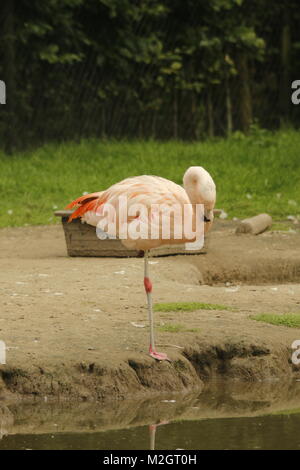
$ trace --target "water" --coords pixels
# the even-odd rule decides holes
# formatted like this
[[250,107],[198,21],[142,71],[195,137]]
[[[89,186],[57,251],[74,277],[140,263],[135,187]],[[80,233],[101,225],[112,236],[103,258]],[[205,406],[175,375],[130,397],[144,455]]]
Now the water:
[[170,449],[300,449],[300,382],[268,382],[256,384],[233,382],[216,382],[205,388],[201,394],[178,395],[166,395],[148,399],[101,403],[44,403],[9,405],[0,405],[0,431],[2,435],[0,442],[0,450],[7,449],[94,449],[105,450]]

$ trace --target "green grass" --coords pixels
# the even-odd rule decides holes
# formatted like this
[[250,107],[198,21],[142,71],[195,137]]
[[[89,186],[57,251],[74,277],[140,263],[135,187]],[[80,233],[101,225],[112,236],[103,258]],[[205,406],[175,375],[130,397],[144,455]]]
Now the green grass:
[[177,302],[173,303],[158,303],[154,305],[154,311],[164,312],[183,311],[193,311],[202,309],[203,310],[228,310],[232,311],[234,308],[223,305],[215,304],[211,304],[195,302]]
[[300,414],[300,408],[296,408],[294,409],[289,409],[280,411],[276,411],[265,415],[266,416],[270,415],[270,414],[275,416],[276,415],[289,415]]
[[230,139],[218,139],[192,143],[173,141],[165,142],[147,141],[119,142],[115,141],[85,140],[80,143],[49,144],[35,150],[8,156],[0,152],[0,186],[1,198],[0,227],[30,224],[45,224],[58,222],[53,216],[53,212],[56,207],[60,209],[85,191],[90,192],[101,190],[128,176],[143,174],[157,174],[181,184],[184,171],[191,165],[202,165],[211,173],[217,184],[217,207],[222,208],[232,217],[244,217],[254,215],[260,212],[268,212],[277,220],[290,215],[300,214],[300,160],[299,156],[300,144],[300,133],[295,131],[284,131],[273,134],[256,129],[252,135],[245,137],[241,134],[236,134]]
[[201,331],[197,328],[186,328],[184,325],[180,324],[165,324],[163,325],[158,327],[159,331],[164,332],[178,333],[179,332],[196,332],[194,333]]
[[284,326],[294,328],[300,328],[300,314],[296,313],[295,314],[291,313],[289,314],[259,314],[251,316],[250,318],[254,320],[269,323],[273,325],[280,326]]
[[290,231],[288,230],[292,229],[296,227],[291,223],[288,223],[277,222],[273,223],[269,230],[276,231]]

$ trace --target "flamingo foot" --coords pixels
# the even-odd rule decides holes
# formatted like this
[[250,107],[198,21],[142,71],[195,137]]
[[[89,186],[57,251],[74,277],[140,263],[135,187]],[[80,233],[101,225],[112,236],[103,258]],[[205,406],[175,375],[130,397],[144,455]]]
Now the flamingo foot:
[[155,349],[154,351],[150,345],[149,351],[149,355],[153,358],[159,361],[161,361],[165,360],[170,362],[172,361],[168,358],[167,354],[163,353],[156,352]]

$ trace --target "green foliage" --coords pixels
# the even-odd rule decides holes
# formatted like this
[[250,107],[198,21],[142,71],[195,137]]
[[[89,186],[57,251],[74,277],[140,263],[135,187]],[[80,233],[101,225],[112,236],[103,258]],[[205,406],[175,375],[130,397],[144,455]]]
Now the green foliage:
[[[245,84],[238,65],[238,57],[243,56],[249,76],[248,84],[254,96],[253,103],[254,113],[274,127],[278,125],[280,109],[272,103],[277,99],[280,73],[267,72],[267,67],[280,62],[280,36],[283,25],[284,4],[276,3],[270,8],[266,0],[210,0],[140,0],[49,0],[45,2],[18,0],[14,10],[14,30],[3,38],[1,52],[5,53],[7,41],[13,42],[15,61],[15,78],[17,91],[15,98],[15,138],[13,144],[20,148],[27,144],[94,136],[129,137],[179,137],[198,139],[208,134],[208,120],[214,120],[216,135],[225,135],[228,125],[225,121],[226,112],[231,113],[234,130],[241,130],[238,114],[242,106],[247,107],[249,103],[240,102],[239,89]],[[0,116],[0,144],[4,145],[10,121],[3,112]],[[298,27],[299,9],[294,1],[289,4],[292,33]],[[295,76],[300,67],[298,56],[299,42],[295,41],[291,49]],[[0,79],[5,74],[8,64],[0,63]],[[224,93],[232,101],[230,112],[225,105]],[[266,99],[266,88],[272,97]],[[208,117],[210,101],[212,109]]]

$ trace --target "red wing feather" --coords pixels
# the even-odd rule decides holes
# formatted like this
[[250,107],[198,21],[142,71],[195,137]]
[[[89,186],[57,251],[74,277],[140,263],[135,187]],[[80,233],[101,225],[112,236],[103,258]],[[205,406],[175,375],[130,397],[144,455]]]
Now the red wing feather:
[[66,209],[70,209],[76,206],[77,205],[84,204],[82,203],[88,202],[91,200],[98,199],[101,194],[101,192],[94,192],[96,193],[92,193],[84,195],[76,199],[66,206]]
[[105,202],[105,198],[101,198],[102,192],[96,192],[98,193],[93,193],[82,196],[76,199],[66,206],[66,209],[71,209],[79,205],[74,212],[69,216],[68,222],[70,222],[74,219],[81,217],[88,211],[92,211],[96,212],[98,207]]

